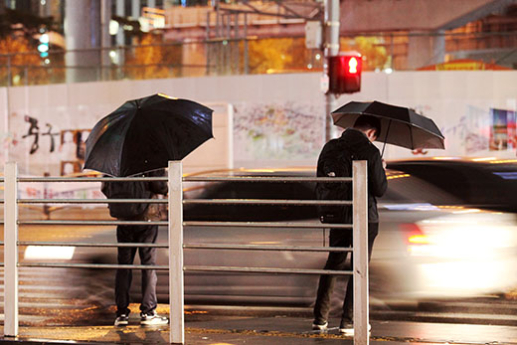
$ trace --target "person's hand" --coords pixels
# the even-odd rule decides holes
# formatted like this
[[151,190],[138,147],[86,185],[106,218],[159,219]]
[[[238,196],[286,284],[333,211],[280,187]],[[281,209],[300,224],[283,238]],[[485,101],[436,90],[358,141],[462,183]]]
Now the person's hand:
[[382,165],[385,170],[387,165],[387,164],[385,160],[383,158],[382,161]]

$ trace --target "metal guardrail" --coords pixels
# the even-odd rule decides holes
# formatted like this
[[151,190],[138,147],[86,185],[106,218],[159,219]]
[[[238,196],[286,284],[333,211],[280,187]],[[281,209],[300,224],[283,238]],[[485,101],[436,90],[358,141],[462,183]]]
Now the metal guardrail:
[[[368,278],[367,255],[367,197],[366,162],[353,162],[353,178],[262,177],[182,177],[182,169],[181,162],[169,162],[169,177],[109,178],[61,178],[51,177],[35,178],[17,177],[17,168],[15,163],[7,163],[5,169],[5,178],[0,180],[5,183],[4,222],[4,254],[5,313],[4,332],[5,336],[18,336],[18,267],[129,269],[169,270],[170,332],[170,343],[184,343],[184,320],[183,311],[184,301],[183,272],[222,272],[268,274],[354,275],[354,294],[355,344],[368,344]],[[283,205],[305,206],[310,205],[353,205],[354,213],[353,224],[332,224],[332,228],[354,229],[353,248],[262,245],[210,244],[183,244],[183,226],[233,227],[329,228],[329,224],[310,222],[301,223],[279,222],[237,222],[183,221],[183,204],[194,204]],[[284,183],[288,182],[320,182],[353,183],[353,200],[349,201],[238,199],[182,200],[182,182],[225,182],[223,181]],[[259,267],[198,266],[183,266],[183,249],[204,250],[249,250],[272,251],[329,252],[352,252],[354,266],[352,271],[338,271],[319,269],[302,269]],[[137,180],[152,181],[169,181],[169,200],[151,199],[17,199],[17,183],[22,182],[68,182],[133,181]],[[18,225],[168,225],[169,241],[168,245],[158,244],[126,243],[103,243],[18,241]],[[169,262],[167,266],[102,264],[40,263],[18,263],[18,246],[30,246],[115,247],[155,247],[169,250]],[[136,202],[169,204],[168,221],[123,221],[119,220],[107,221],[37,220],[19,220],[17,209],[19,204],[57,203],[78,204],[111,203],[134,203]]]

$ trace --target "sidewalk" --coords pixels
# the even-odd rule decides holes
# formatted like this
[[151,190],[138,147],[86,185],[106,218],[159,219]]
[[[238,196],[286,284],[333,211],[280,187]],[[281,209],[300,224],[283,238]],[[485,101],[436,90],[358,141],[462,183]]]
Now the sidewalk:
[[[265,317],[257,318],[244,317],[227,320],[195,322],[187,322],[185,333],[186,344],[245,344],[260,345],[283,344],[289,345],[300,344],[323,344],[327,345],[338,344],[353,345],[353,339],[340,336],[337,330],[338,320],[331,320],[329,333],[321,334],[310,331],[311,319],[294,317]],[[443,344],[467,345],[494,344],[517,345],[517,326],[502,326],[432,323],[388,321],[374,321],[372,323],[371,344],[383,345],[408,344],[416,345]],[[169,328],[161,326],[145,327],[131,325],[126,327],[103,326],[65,327],[20,327],[18,338],[0,337],[0,343],[10,342],[29,344],[105,344],[109,343],[122,344],[164,344],[169,342]]]

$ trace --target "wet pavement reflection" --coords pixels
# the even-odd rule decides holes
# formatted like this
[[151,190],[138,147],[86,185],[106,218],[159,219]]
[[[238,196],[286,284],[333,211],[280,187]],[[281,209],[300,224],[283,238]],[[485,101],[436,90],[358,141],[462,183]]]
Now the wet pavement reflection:
[[[330,319],[331,330],[321,333],[310,330],[311,319],[298,317],[272,317],[250,318],[243,317],[234,319],[225,318],[209,321],[187,322],[185,332],[186,344],[257,344],[353,344],[353,339],[339,335],[337,329],[338,319]],[[510,345],[517,344],[517,326],[470,325],[387,321],[372,321],[371,344],[456,344],[501,344]],[[56,343],[103,343],[150,344],[169,343],[169,328],[161,326],[142,327],[137,324],[124,327],[105,326],[63,327],[21,327],[18,339],[2,338],[0,342],[16,341],[28,343],[44,343],[44,341]]]

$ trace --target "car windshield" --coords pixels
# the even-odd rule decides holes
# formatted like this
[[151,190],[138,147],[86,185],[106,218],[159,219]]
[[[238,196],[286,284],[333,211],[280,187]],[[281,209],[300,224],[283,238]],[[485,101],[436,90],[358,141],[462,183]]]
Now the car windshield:
[[[184,220],[240,221],[262,221],[303,220],[317,218],[315,206],[269,205],[210,205],[200,204],[190,205],[186,204],[184,210]],[[231,182],[212,183],[205,186],[200,193],[186,193],[184,198],[209,199],[271,199],[278,200],[282,199],[299,200],[315,200],[314,183],[300,182],[279,183],[263,182]],[[191,196],[188,194],[198,194]]]
[[411,161],[391,162],[388,167],[421,179],[429,183],[443,191],[447,191],[460,201],[465,206],[483,208],[496,210],[517,212],[517,164],[509,161],[478,162],[472,161],[451,161],[428,160],[424,161]]
[[456,197],[452,194],[445,191],[417,177],[407,173],[388,169],[387,172],[388,184],[388,188],[384,196],[378,199],[379,202],[385,204],[397,204],[402,206],[406,206],[410,204],[431,205],[456,205],[461,204],[461,200]]
[[[388,205],[408,205],[463,206],[517,212],[517,164],[494,164],[465,161],[454,162],[448,161],[429,160],[427,161],[407,161],[391,162],[387,168],[388,184],[388,191],[378,202]],[[272,221],[317,219],[316,206],[261,205],[220,205],[186,204],[184,211],[184,220],[243,221]],[[235,182],[209,183],[199,190],[185,193],[185,199],[193,198],[200,199],[268,199],[315,200],[314,183],[301,183]],[[314,176],[314,172],[301,173],[292,171],[279,174],[269,174],[243,173],[243,176]]]

